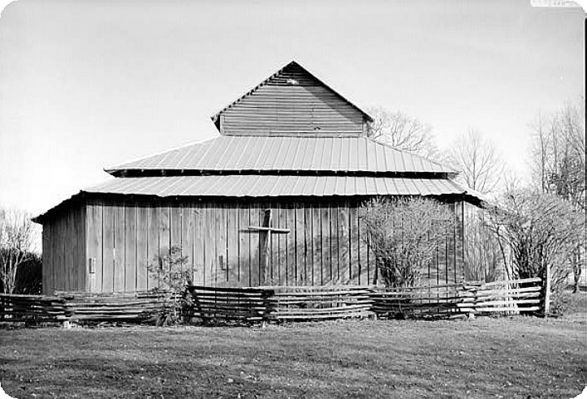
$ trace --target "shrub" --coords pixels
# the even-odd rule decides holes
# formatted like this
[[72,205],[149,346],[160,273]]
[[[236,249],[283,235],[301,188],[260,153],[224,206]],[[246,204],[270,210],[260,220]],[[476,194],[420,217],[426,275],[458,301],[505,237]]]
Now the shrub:
[[389,287],[405,287],[417,285],[421,277],[421,271],[428,266],[435,256],[438,242],[446,235],[447,229],[451,229],[453,225],[451,214],[447,207],[434,200],[418,198],[382,199],[378,198],[365,203],[361,208],[360,215],[362,222],[362,237],[372,249],[375,255],[378,270],[385,285]]
[[157,288],[153,291],[164,292],[164,305],[156,318],[156,324],[159,326],[173,325],[188,321],[191,312],[192,304],[191,296],[187,290],[187,286],[191,284],[191,273],[188,269],[187,264],[188,257],[181,255],[181,248],[173,245],[170,249],[169,254],[161,256],[157,256],[154,263],[150,264],[148,268],[150,279],[156,281]]

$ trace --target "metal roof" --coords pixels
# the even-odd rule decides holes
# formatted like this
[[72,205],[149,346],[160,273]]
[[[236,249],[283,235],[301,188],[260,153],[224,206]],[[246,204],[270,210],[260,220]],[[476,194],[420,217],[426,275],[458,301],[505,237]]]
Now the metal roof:
[[221,114],[245,98],[253,94],[257,90],[261,87],[265,85],[269,82],[274,78],[278,76],[287,68],[295,67],[300,69],[332,92],[346,102],[359,111],[368,121],[372,122],[373,118],[360,108],[319,79],[305,68],[295,61],[291,61],[253,88],[212,116],[211,117],[212,121],[216,122],[216,121]]
[[189,196],[256,197],[300,196],[361,196],[384,195],[417,195],[424,196],[435,195],[466,194],[466,190],[450,179],[401,178],[353,176],[292,176],[270,175],[222,175],[218,176],[184,176],[115,178],[100,185],[83,190],[81,192],[111,194],[146,195],[164,197]]
[[455,171],[438,163],[417,155],[403,152],[364,136],[356,137],[289,137],[231,136],[221,136],[214,139],[182,147],[105,169],[108,173],[119,175],[124,171],[134,170],[217,171],[290,171],[357,172],[387,173],[391,172],[434,173],[442,173],[455,174]]

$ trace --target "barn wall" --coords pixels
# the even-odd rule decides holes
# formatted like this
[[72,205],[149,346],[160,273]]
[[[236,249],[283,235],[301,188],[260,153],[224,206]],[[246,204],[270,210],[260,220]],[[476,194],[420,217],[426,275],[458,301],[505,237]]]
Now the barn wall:
[[243,98],[226,110],[221,114],[220,129],[222,134],[237,135],[278,135],[308,133],[324,135],[355,135],[363,134],[363,114],[345,100],[312,77],[299,67],[290,66],[261,86],[251,94]]
[[42,282],[43,286],[43,293],[50,294],[57,290],[62,291],[81,291],[86,290],[85,239],[85,217],[86,207],[79,204],[74,205],[58,212],[43,224],[42,242],[43,272]]
[[[231,201],[203,202],[194,200],[141,202],[105,200],[88,202],[86,231],[87,247],[87,263],[94,265],[94,272],[89,275],[88,289],[94,292],[105,292],[146,290],[154,287],[155,281],[147,272],[147,265],[154,262],[159,255],[167,254],[171,246],[180,246],[183,255],[188,257],[188,266],[193,275],[194,284],[217,286],[372,284],[375,268],[375,261],[373,255],[361,238],[359,212],[360,201],[303,202],[265,201]],[[425,274],[430,283],[459,282],[462,278],[462,228],[458,226],[447,232],[446,241],[440,245],[436,261]],[[271,239],[263,240],[264,234],[248,230],[250,226],[262,226],[267,208],[271,210],[271,227],[291,230],[286,234],[271,234]],[[461,203],[449,204],[459,218]]]

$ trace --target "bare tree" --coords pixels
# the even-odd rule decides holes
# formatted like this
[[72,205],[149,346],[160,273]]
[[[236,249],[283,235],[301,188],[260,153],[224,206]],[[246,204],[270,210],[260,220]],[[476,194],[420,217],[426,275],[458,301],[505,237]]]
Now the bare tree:
[[467,133],[457,138],[447,152],[446,159],[450,166],[461,172],[458,178],[470,188],[483,193],[490,193],[494,191],[500,182],[504,170],[502,161],[498,155],[492,142],[486,139],[477,131],[473,129],[469,129]]
[[571,269],[567,261],[569,254],[573,253],[578,238],[583,235],[584,218],[579,210],[557,196],[529,190],[520,190],[506,193],[499,205],[488,212],[487,226],[495,233],[499,246],[503,252],[502,258],[506,264],[505,269],[508,277],[520,278],[537,277],[545,278],[547,266],[551,271],[552,291],[556,294],[561,294],[566,285],[566,281]]
[[397,149],[427,157],[434,157],[437,153],[437,149],[434,143],[432,133],[431,127],[415,118],[398,111],[392,112],[380,107],[368,109],[368,111],[374,120],[369,126],[368,135],[378,141],[389,145]]
[[[539,114],[532,126],[534,132],[532,152],[532,167],[534,187],[544,193],[553,194],[567,201],[579,211],[585,213],[585,146],[584,99],[578,105],[568,104],[557,112],[547,115]],[[569,261],[572,266],[574,278],[574,289],[577,293],[584,263],[585,241],[584,236],[579,237],[574,250],[569,255]]]
[[0,279],[4,293],[13,293],[16,285],[16,277],[19,266],[26,262],[32,255],[32,248],[33,226],[30,217],[27,213],[16,210],[8,210],[0,209]]
[[532,150],[534,185],[543,192],[555,194],[581,208],[585,208],[585,140],[584,105],[578,107],[568,103],[562,110],[550,115],[539,114],[532,126],[534,131],[534,141]]

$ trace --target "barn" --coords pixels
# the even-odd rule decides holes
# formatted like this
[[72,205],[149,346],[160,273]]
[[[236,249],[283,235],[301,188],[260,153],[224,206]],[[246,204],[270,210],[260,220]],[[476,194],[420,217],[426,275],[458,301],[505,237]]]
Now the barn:
[[459,281],[463,278],[463,222],[466,204],[479,202],[477,196],[455,182],[455,171],[423,157],[399,151],[368,138],[367,129],[371,117],[293,60],[211,118],[221,135],[214,138],[104,169],[114,177],[100,185],[85,189],[33,219],[42,225],[43,288],[46,295],[55,291],[130,292],[153,288],[154,281],[149,278],[147,267],[176,245],[187,258],[194,284],[231,287],[276,285],[293,286],[348,284],[366,285],[373,283],[377,262],[361,234],[359,208],[364,201],[375,196],[423,196],[436,198],[452,210],[456,223],[438,248],[435,263],[425,271],[426,279],[441,283]]

